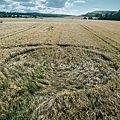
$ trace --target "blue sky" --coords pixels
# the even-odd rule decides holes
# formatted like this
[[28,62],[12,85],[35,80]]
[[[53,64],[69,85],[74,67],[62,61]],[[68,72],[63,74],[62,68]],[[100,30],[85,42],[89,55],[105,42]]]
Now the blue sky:
[[46,13],[69,14],[77,15],[84,14],[84,13],[99,10],[119,10],[120,8],[120,0],[0,0],[0,11],[4,11],[21,12],[39,12]]

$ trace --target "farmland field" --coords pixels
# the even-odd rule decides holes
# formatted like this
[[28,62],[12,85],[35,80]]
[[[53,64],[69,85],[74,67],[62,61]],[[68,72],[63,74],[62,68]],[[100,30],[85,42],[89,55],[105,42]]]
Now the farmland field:
[[0,120],[98,120],[120,120],[120,48],[120,22],[114,21],[104,21],[84,20],[65,18],[46,18],[42,19],[2,19],[3,23],[0,24]]

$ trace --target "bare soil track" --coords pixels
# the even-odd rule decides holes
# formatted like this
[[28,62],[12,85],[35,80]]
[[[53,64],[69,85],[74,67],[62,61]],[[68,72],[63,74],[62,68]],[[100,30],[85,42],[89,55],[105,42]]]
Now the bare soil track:
[[[2,28],[6,34],[1,34],[0,39],[0,109],[0,119],[5,120],[27,119],[36,120],[98,120],[96,119],[105,120],[119,120],[120,116],[120,48],[120,41],[119,29],[114,31],[119,32],[114,34],[114,37],[108,36],[108,33],[112,33],[113,30],[108,30],[108,28],[114,29],[119,26],[120,26],[120,22],[108,21],[94,21],[63,19],[55,20],[57,19],[45,19],[45,21],[40,21],[27,23],[15,21],[11,23],[5,22],[1,24]],[[21,26],[15,30],[17,31],[13,31],[14,26]],[[12,31],[7,30],[6,26],[10,26]]]

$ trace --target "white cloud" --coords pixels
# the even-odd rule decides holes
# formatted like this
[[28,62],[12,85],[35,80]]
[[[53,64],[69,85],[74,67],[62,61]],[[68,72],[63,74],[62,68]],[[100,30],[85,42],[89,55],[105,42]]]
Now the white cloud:
[[90,9],[85,9],[87,10],[83,12],[80,14],[85,14],[89,12],[98,11],[102,10],[98,8],[92,8]]
[[63,8],[65,5],[67,1],[68,0],[46,0],[46,6],[48,7],[59,8]]
[[19,2],[30,2],[32,0],[14,0],[12,1]]
[[7,2],[12,2],[12,0],[4,0]]
[[93,9],[88,9],[88,12],[97,11],[101,9],[98,8],[91,8]]
[[69,0],[67,0],[65,4],[66,9],[67,8],[75,6],[74,5],[72,2],[71,4]]
[[0,10],[4,11],[21,12],[36,12],[47,13],[62,14],[74,14],[78,11],[76,10],[72,10],[70,9],[74,6],[74,2],[71,2],[71,0],[0,0]]
[[75,0],[74,3],[74,4],[77,3],[86,3],[85,0]]

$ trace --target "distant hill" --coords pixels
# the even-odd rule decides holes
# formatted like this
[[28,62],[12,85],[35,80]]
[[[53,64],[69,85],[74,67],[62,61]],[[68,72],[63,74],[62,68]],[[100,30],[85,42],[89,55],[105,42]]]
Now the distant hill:
[[110,14],[112,12],[118,12],[116,11],[94,11],[90,13],[96,14],[99,13],[97,14],[101,14],[105,15],[106,14]]
[[116,11],[95,11],[87,13],[81,16],[85,18],[87,17],[89,19],[93,19],[95,16],[97,19],[104,20],[116,20],[120,21],[120,10]]
[[70,15],[58,14],[54,14],[40,13],[25,13],[11,12],[0,12],[0,18],[36,18],[49,17],[63,17],[72,16]]
[[95,17],[97,13],[98,14],[101,14],[102,16],[106,16],[104,15],[109,14],[113,12],[118,12],[116,11],[92,11],[94,12],[89,12],[81,16],[91,17]]

